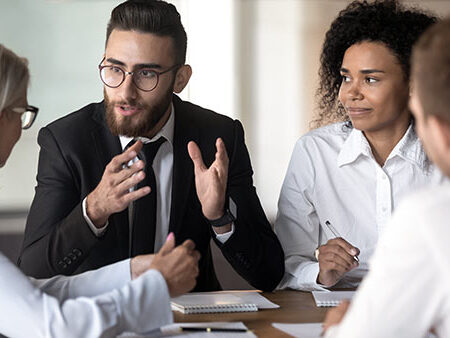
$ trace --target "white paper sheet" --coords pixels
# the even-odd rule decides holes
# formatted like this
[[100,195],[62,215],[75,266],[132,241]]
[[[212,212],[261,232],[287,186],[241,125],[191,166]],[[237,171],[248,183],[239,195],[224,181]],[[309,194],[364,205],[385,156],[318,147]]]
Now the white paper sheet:
[[276,323],[272,323],[273,327],[295,337],[302,338],[320,338],[322,330],[322,323],[306,323],[296,324]]
[[146,338],[169,337],[174,337],[205,338],[205,337],[212,338],[221,338],[223,337],[228,338],[232,337],[241,338],[257,338],[252,331],[242,332],[180,332],[180,327],[193,327],[216,328],[224,328],[247,329],[247,328],[243,322],[198,322],[196,323],[175,323],[150,332],[146,335],[139,335],[131,333],[125,333],[119,336],[119,338]]

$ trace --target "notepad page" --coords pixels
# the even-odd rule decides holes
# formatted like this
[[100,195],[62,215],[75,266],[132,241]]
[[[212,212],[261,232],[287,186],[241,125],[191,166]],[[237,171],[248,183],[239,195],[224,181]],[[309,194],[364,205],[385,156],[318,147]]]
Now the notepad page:
[[352,298],[355,293],[355,291],[312,291],[312,294],[316,303],[316,306],[321,307],[331,307],[339,305],[339,303],[343,300],[348,299],[348,300],[352,299]]
[[222,291],[218,292],[206,292],[190,293],[171,299],[172,310],[187,313],[203,313],[226,312],[243,312],[256,311],[260,309],[278,308],[279,306],[271,302],[257,292],[237,291]]

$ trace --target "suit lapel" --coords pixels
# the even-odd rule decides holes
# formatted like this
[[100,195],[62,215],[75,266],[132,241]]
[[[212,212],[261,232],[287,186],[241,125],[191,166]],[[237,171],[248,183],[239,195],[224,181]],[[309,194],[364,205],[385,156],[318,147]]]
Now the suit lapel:
[[[101,104],[97,105],[92,117],[96,122],[96,126],[92,132],[92,146],[95,150],[96,154],[98,168],[100,175],[100,180],[106,166],[111,160],[115,156],[121,153],[122,149],[119,138],[111,133],[105,121],[105,109],[103,101]],[[120,250],[120,256],[124,258],[129,256],[129,229],[128,208],[120,212],[115,214],[110,217],[111,226],[109,226],[107,230],[115,232],[115,234],[111,234],[116,240],[118,244],[118,250]]]
[[173,102],[175,113],[174,140],[173,149],[174,153],[173,168],[172,198],[171,205],[169,232],[173,232],[177,233],[181,226],[182,220],[187,203],[188,196],[193,188],[193,163],[189,156],[187,149],[188,142],[192,140],[198,143],[199,139],[198,132],[195,121],[192,121],[192,117],[185,104],[174,94]]

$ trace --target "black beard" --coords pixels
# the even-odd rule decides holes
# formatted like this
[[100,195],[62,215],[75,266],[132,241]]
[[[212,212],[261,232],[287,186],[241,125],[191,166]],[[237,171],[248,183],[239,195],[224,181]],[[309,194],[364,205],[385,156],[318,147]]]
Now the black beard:
[[[160,121],[168,110],[172,101],[173,85],[171,88],[156,102],[151,105],[147,105],[141,104],[136,100],[116,102],[112,102],[109,98],[105,90],[104,91],[104,95],[106,114],[106,121],[111,133],[117,136],[121,135],[129,137],[148,137],[150,133]],[[115,104],[136,106],[144,111],[137,116],[121,116],[120,121],[117,117],[114,111]]]

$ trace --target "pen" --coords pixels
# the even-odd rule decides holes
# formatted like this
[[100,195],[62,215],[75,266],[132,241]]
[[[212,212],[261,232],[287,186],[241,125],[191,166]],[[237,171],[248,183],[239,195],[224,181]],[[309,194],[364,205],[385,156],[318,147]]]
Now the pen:
[[249,329],[237,328],[221,328],[201,327],[179,327],[179,331],[182,332],[189,332],[189,331],[193,332],[193,331],[197,332],[201,331],[202,332],[247,332],[248,330]]
[[[331,223],[327,220],[325,223],[325,224],[328,228],[333,234],[336,237],[340,237],[342,238],[335,228],[333,227]],[[355,255],[354,254],[353,259],[357,262],[359,262],[359,258]]]

